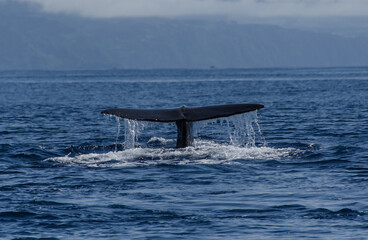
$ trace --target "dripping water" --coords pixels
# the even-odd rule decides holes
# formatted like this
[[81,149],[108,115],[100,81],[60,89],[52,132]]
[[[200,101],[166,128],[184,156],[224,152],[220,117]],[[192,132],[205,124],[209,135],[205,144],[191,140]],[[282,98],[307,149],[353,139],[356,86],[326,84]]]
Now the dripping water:
[[144,130],[146,123],[144,122],[139,122],[135,120],[125,119],[124,120],[125,140],[124,143],[126,149],[130,149],[135,147],[135,144],[138,139],[139,134]]
[[249,112],[244,114],[236,115],[226,119],[227,120],[230,134],[229,133],[230,143],[233,145],[249,147],[256,147],[258,143],[261,146],[266,146],[266,142],[261,130],[258,120],[257,111],[252,111],[254,112]]
[[119,117],[115,117],[115,119],[117,123],[117,131],[115,143],[115,153],[117,150],[118,140],[120,133],[121,128],[120,119]]
[[[258,120],[257,111],[255,111],[224,118],[212,119],[204,121],[195,122],[193,129],[194,136],[198,136],[203,129],[207,129],[204,134],[207,135],[214,131],[216,123],[217,124],[221,125],[220,129],[226,128],[230,145],[246,147],[249,148],[259,146],[266,146],[266,142],[261,130]],[[145,129],[153,125],[157,128],[157,123],[152,123],[134,120],[124,119],[124,143],[125,149],[130,149],[135,147],[140,133]],[[118,131],[115,144],[117,145],[118,137],[120,133],[120,122],[117,117]],[[172,125],[162,124],[158,124],[167,130]],[[211,130],[206,128],[211,125]],[[224,132],[222,129],[220,133]]]
[[220,124],[222,128],[226,128],[226,133],[227,131],[229,141],[231,145],[240,146],[251,147],[255,147],[258,145],[263,146],[267,145],[266,141],[263,135],[259,124],[258,119],[257,111],[236,115],[230,117],[214,119],[198,122],[195,123],[195,127],[194,132],[196,136],[204,129],[209,125]]
[[262,144],[262,146],[266,147],[267,145],[266,139],[265,138],[261,130],[260,123],[259,125],[258,118],[258,111],[254,111],[254,125],[255,125],[257,129],[258,135],[260,138],[260,140]]

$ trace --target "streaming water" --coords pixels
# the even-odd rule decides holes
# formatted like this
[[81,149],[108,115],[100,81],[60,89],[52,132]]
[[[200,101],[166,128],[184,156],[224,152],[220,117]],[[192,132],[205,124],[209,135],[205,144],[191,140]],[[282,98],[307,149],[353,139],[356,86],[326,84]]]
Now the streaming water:
[[124,144],[124,145],[126,149],[134,148],[135,146],[135,144],[138,139],[139,135],[141,132],[145,127],[147,124],[146,122],[146,124],[142,122],[137,121],[128,119],[124,119],[125,139]]
[[[240,114],[225,118],[214,119],[196,122],[194,124],[194,135],[197,136],[203,131],[205,135],[208,128],[218,128],[218,126],[213,125],[220,125],[226,129],[224,130],[220,129],[219,131],[223,131],[228,133],[229,143],[232,145],[249,147],[264,146],[266,145],[266,141],[261,131],[257,116],[257,111],[249,112],[248,113]],[[140,135],[144,129],[152,127],[158,127],[155,125],[165,126],[167,130],[167,123],[158,123],[139,121],[124,119],[125,139],[123,144],[127,150],[128,149],[136,147],[136,143],[139,139]],[[117,130],[118,128],[117,136],[119,136],[120,130],[120,122],[117,117]]]
[[115,118],[117,125],[117,131],[115,143],[115,151],[117,151],[118,140],[119,138],[121,127],[120,119],[119,117],[115,117]]

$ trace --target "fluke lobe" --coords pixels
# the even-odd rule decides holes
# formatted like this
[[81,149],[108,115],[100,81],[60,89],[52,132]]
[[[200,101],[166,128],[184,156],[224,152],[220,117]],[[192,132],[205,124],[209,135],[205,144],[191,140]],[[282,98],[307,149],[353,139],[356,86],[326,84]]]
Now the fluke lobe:
[[263,108],[264,106],[260,104],[232,104],[230,105],[223,105],[188,108],[190,107],[184,107],[172,109],[130,109],[118,108],[108,109],[101,112],[103,114],[113,115],[122,118],[141,121],[162,122],[175,122],[177,126],[177,141],[176,148],[183,148],[193,145],[193,129],[192,131],[193,122],[231,116],[257,110]]

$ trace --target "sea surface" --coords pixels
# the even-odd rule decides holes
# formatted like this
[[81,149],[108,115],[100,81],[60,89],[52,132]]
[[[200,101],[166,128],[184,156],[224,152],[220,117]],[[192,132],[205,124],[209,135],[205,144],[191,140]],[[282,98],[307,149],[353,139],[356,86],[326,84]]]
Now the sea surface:
[[[152,70],[90,71],[0,71],[0,239],[287,239],[368,239],[368,68],[309,68],[303,69]],[[195,123],[195,146],[182,149],[175,149],[176,129],[174,124],[135,122],[102,115],[101,110],[114,107],[154,109],[201,106],[238,103],[256,103],[266,105],[262,110],[213,121]]]

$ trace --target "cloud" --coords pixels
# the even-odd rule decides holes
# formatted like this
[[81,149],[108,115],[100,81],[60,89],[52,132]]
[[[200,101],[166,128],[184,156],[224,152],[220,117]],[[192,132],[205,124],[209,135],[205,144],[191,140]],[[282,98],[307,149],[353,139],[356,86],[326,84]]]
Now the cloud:
[[39,3],[44,11],[56,13],[67,13],[76,14],[88,17],[108,18],[113,17],[171,17],[194,16],[208,16],[219,15],[237,18],[241,17],[258,18],[289,17],[336,17],[345,16],[349,17],[362,16],[368,16],[368,0],[18,0],[21,1]]

